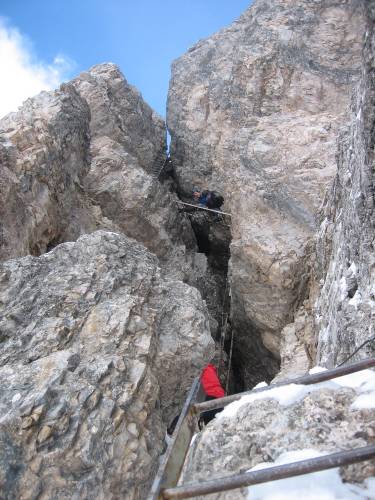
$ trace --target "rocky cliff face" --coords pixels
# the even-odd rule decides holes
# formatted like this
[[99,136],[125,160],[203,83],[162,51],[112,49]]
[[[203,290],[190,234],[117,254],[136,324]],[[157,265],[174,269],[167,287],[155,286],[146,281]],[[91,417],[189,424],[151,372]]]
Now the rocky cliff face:
[[[220,216],[199,212],[183,213],[176,207],[176,195],[150,175],[162,165],[165,152],[164,124],[113,64],[98,65],[56,91],[28,100],[20,111],[0,120],[0,498],[145,498],[162,449],[166,424],[177,414],[194,377],[214,355],[213,339],[231,304],[228,332],[234,331],[233,369],[238,390],[274,376],[281,360],[282,377],[304,371],[312,364],[336,365],[374,333],[374,177],[374,0],[256,0],[237,22],[194,47],[174,64],[168,106],[168,123],[172,136],[172,152],[179,195],[188,196],[193,186],[215,189],[225,196],[225,210],[232,213],[230,228]],[[224,463],[228,473],[280,459],[280,453],[308,447],[321,452],[368,443],[373,439],[373,378],[368,384],[317,387],[285,405],[279,397],[254,401],[210,424],[194,443],[186,472],[186,480],[221,474]],[[355,477],[364,489],[373,469],[361,464],[342,474],[350,484]],[[348,112],[351,92],[359,77],[360,81]],[[358,356],[373,353],[370,343]],[[365,31],[365,57],[360,56]],[[320,228],[315,221],[323,214]]]
[[[87,73],[80,75],[73,83],[78,92],[87,102],[91,111],[90,132],[90,170],[84,181],[84,188],[93,202],[100,207],[103,216],[114,222],[119,230],[141,242],[166,263],[169,271],[180,272],[179,277],[186,279],[191,278],[191,258],[186,256],[186,246],[195,250],[195,239],[190,226],[185,218],[179,214],[172,195],[159,184],[151,175],[153,171],[163,165],[166,148],[166,137],[165,124],[143,100],[138,91],[127,84],[117,67],[106,63],[93,68]],[[190,269],[183,264],[186,257]]]
[[294,310],[302,303],[308,274],[306,262],[312,250],[311,241],[315,228],[315,215],[335,172],[335,144],[339,129],[347,117],[346,111],[352,87],[359,75],[360,55],[364,25],[362,3],[355,0],[338,2],[322,1],[258,0],[230,27],[199,43],[173,64],[168,104],[168,124],[172,137],[172,151],[181,192],[187,193],[195,185],[217,190],[225,196],[225,208],[232,213],[232,236],[230,270],[232,302],[232,323],[236,330],[236,349],[237,368],[246,386],[264,377],[270,378],[276,373],[281,329],[292,319]]
[[135,241],[114,233],[100,231],[80,238],[76,243],[65,243],[39,258],[30,256],[5,262],[0,267],[0,485],[3,498],[136,498],[144,498],[162,450],[165,425],[179,410],[182,401],[194,378],[213,354],[213,342],[210,335],[207,310],[198,291],[178,281],[167,281],[162,278],[156,257]]
[[96,228],[96,217],[89,207],[89,201],[80,195],[80,185],[89,169],[89,127],[90,113],[86,102],[77,94],[72,85],[68,84],[53,93],[43,93],[33,99],[29,99],[18,113],[11,114],[0,121],[0,156],[1,168],[0,191],[0,260],[29,254],[38,255],[60,240],[76,239],[82,232],[87,232]]
[[95,67],[53,93],[44,93],[28,101],[18,113],[10,114],[0,122],[0,157],[2,168],[0,212],[1,216],[0,259],[5,259],[29,254],[38,255],[61,242],[77,239],[80,235],[102,228],[118,231],[135,238],[160,257],[175,277],[193,281],[193,256],[188,253],[196,249],[195,237],[186,219],[178,211],[172,195],[152,178],[152,171],[163,164],[166,145],[166,136],[164,123],[143,100],[138,91],[129,85],[114,64],[103,64]]
[[[317,259],[318,277],[324,282],[316,305],[315,314],[318,336],[318,361],[330,367],[344,361],[358,347],[365,341],[375,336],[375,293],[374,202],[375,184],[374,171],[375,81],[374,77],[375,61],[375,33],[373,25],[375,19],[373,1],[366,4],[368,19],[363,58],[363,65],[361,83],[356,90],[353,97],[350,126],[340,138],[338,156],[338,171],[333,187],[324,206],[324,219],[320,227],[317,244]],[[358,359],[375,353],[375,343],[368,345],[356,354]]]
[[[360,81],[354,90],[349,125],[342,131],[338,141],[337,170],[333,185],[326,197],[322,210],[323,220],[318,231],[312,257],[313,262],[308,297],[296,313],[294,322],[287,325],[282,332],[282,378],[304,372],[309,363],[320,363],[327,366],[332,366],[344,361],[363,342],[373,337],[374,311],[374,173],[375,25],[375,1],[365,4],[366,21],[364,25],[366,30]],[[340,378],[328,383],[306,387],[292,385],[248,396],[228,407],[211,422],[205,430],[197,436],[189,452],[184,478],[185,482],[204,480],[295,461],[330,452],[373,444],[374,438],[374,371],[368,370],[354,375]],[[311,478],[287,480],[209,496],[216,499],[263,498],[298,498],[307,494],[319,498],[373,498],[375,489],[373,460],[341,469],[335,476],[325,473]],[[374,356],[374,344],[367,344],[354,358]]]
[[210,334],[210,316],[198,290],[182,282],[198,283],[208,269],[205,254],[198,254],[195,237],[187,218],[175,205],[175,197],[150,174],[165,161],[165,128],[163,122],[128,84],[116,66],[105,64],[93,68],[54,92],[44,93],[26,102],[19,112],[9,115],[0,121],[1,198],[0,285],[0,375],[2,390],[0,396],[0,491],[7,498],[144,498],[162,452],[165,427],[179,411],[193,379],[214,354],[214,344]]

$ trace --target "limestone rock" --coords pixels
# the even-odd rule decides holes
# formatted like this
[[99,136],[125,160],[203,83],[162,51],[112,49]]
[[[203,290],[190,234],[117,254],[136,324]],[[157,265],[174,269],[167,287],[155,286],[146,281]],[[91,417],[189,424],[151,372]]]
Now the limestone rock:
[[82,233],[91,231],[97,228],[95,214],[90,212],[87,201],[80,193],[80,185],[89,169],[89,126],[90,114],[86,102],[80,98],[72,85],[66,84],[56,91],[51,93],[43,92],[38,96],[27,101],[18,113],[12,113],[0,121],[0,260],[29,254],[38,255],[60,240],[75,239]]
[[310,309],[306,303],[306,309],[303,304],[295,316],[293,322],[285,326],[281,333],[280,353],[281,359],[280,371],[271,383],[279,382],[283,380],[295,378],[303,375],[311,368],[315,365],[316,355],[316,334],[313,319]]
[[[321,280],[321,292],[316,304],[315,313],[319,342],[318,349],[318,362],[329,367],[343,361],[350,355],[365,341],[375,336],[375,260],[374,243],[375,239],[374,220],[374,164],[375,84],[374,75],[375,59],[374,2],[370,1],[365,3],[368,19],[363,56],[363,65],[361,81],[353,97],[350,126],[340,138],[338,157],[338,171],[332,190],[327,198],[323,211],[324,218],[318,234],[316,256],[317,281]],[[351,361],[375,354],[375,342],[362,348]]]
[[191,250],[195,250],[195,238],[187,219],[179,212],[173,195],[152,177],[152,173],[163,165],[166,148],[166,133],[164,121],[145,103],[137,90],[128,84],[118,68],[112,64],[103,64],[93,67],[88,73],[82,73],[73,83],[78,92],[87,102],[91,111],[90,132],[91,140],[90,144],[91,166],[84,183],[85,189],[95,204],[99,205],[104,216],[115,222],[120,231],[141,242],[161,259],[167,269],[177,278],[194,281],[192,259]]
[[174,63],[168,101],[168,125],[172,138],[171,148],[181,191],[187,193],[195,186],[217,190],[225,196],[225,210],[232,213],[231,276],[232,318],[237,330],[236,356],[242,366],[244,383],[248,385],[264,377],[271,378],[278,369],[281,330],[292,318],[294,312],[304,300],[304,274],[311,248],[309,241],[315,232],[315,215],[335,174],[335,145],[339,129],[345,121],[351,90],[359,74],[364,19],[361,1],[345,0],[340,2],[300,0],[257,0],[235,23],[196,45]]
[[160,257],[171,275],[178,279],[195,282],[193,261],[196,248],[195,238],[187,219],[179,212],[173,195],[152,177],[152,172],[163,165],[166,148],[166,133],[164,123],[143,100],[138,91],[129,85],[117,67],[111,63],[96,66],[54,92],[45,92],[27,101],[18,113],[10,114],[0,122],[0,159],[3,171],[0,182],[1,195],[0,260],[29,254],[38,255],[61,242],[75,240],[81,235],[102,228],[124,233],[146,245],[148,249]]
[[63,243],[40,257],[29,256],[5,262],[0,267],[0,487],[1,497],[31,499],[39,497],[60,499],[97,498],[144,498],[158,463],[158,456],[162,450],[166,422],[178,412],[193,379],[213,356],[213,342],[209,334],[208,313],[198,291],[183,283],[162,278],[156,257],[135,241],[111,232],[100,231],[80,237],[75,243]]
[[[372,407],[362,408],[357,404],[361,397],[360,390],[366,390],[366,383],[359,389],[350,385],[341,387],[336,383],[331,382],[307,388],[302,386],[288,386],[288,389],[280,388],[277,396],[252,401],[239,406],[237,410],[227,407],[228,416],[216,417],[196,438],[190,449],[184,474],[184,484],[219,478],[247,471],[258,464],[265,462],[270,465],[286,452],[299,452],[303,450],[313,450],[312,456],[365,446],[373,443],[375,427],[375,415]],[[352,487],[361,487],[357,498],[371,498],[372,494],[367,494],[368,479],[373,478],[374,472],[374,461],[367,461],[339,469],[341,478]],[[235,500],[248,498],[261,499],[267,496],[253,494],[253,488],[239,490],[239,489],[198,498]],[[313,488],[320,485],[318,475],[309,492],[312,498],[323,498]],[[325,493],[332,494],[332,498],[350,498],[345,495],[335,497],[334,485],[326,485]],[[274,485],[277,491],[282,489],[285,499],[287,494],[280,481],[278,486]],[[289,498],[296,498],[294,490]]]

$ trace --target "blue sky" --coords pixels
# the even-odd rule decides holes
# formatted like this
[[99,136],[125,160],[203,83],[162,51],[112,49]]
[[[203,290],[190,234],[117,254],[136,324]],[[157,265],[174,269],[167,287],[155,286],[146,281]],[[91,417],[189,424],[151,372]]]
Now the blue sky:
[[[169,81],[171,61],[181,55],[198,40],[206,37],[235,20],[253,2],[249,0],[141,0],[135,1],[117,0],[1,0],[0,9],[0,16],[6,19],[5,24],[8,30],[16,29],[24,50],[28,51],[29,64],[39,67],[43,65],[57,77],[69,78],[97,63],[110,61],[118,64],[129,82],[139,89],[148,103],[161,114],[165,115],[165,104]],[[3,74],[5,61],[0,61]],[[7,59],[3,55],[0,49],[0,58]],[[20,80],[27,80],[26,76]]]

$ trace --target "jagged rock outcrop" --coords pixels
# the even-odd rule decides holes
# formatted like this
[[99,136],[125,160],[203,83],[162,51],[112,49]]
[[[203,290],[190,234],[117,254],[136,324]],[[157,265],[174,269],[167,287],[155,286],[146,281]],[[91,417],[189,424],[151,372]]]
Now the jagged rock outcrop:
[[356,0],[332,1],[256,0],[237,22],[206,40],[200,42],[174,63],[168,101],[168,125],[172,138],[171,148],[180,190],[186,194],[194,186],[214,189],[224,194],[226,210],[232,213],[232,235],[230,271],[232,305],[232,321],[236,329],[235,357],[244,383],[248,385],[264,377],[271,378],[278,369],[280,333],[283,327],[293,319],[293,313],[305,299],[309,272],[307,268],[308,257],[313,251],[311,240],[315,230],[315,216],[335,172],[335,144],[340,126],[345,122],[347,106],[354,82],[358,80],[364,23],[362,3]]
[[138,91],[129,85],[117,67],[112,64],[101,64],[54,92],[45,92],[27,101],[18,113],[13,113],[0,121],[0,159],[2,168],[0,210],[1,219],[0,260],[30,254],[39,255],[58,243],[77,239],[80,235],[102,228],[124,233],[143,243],[165,263],[165,268],[177,278],[194,281],[194,253],[196,249],[195,237],[185,217],[179,213],[173,196],[152,177],[153,169],[163,164],[166,147],[166,135],[164,123],[143,100]]
[[40,498],[144,498],[162,450],[165,424],[178,410],[187,390],[202,367],[213,356],[213,342],[209,333],[207,309],[197,290],[183,283],[163,279],[156,257],[135,241],[111,232],[100,231],[80,237],[76,243],[64,243],[40,257],[29,256],[0,264],[0,498]]
[[94,202],[99,205],[104,216],[115,222],[120,231],[138,240],[165,262],[169,271],[178,274],[181,279],[191,279],[192,271],[192,256],[186,256],[186,247],[195,251],[195,239],[187,219],[180,214],[175,203],[175,198],[152,177],[152,172],[163,165],[166,148],[166,134],[164,121],[145,103],[137,90],[127,84],[118,68],[112,64],[103,64],[92,68],[89,72],[81,74],[73,83],[78,92],[87,102],[91,111],[90,132],[90,153],[91,159],[90,170],[84,181],[85,190]]
[[44,92],[32,99],[27,100],[18,113],[12,113],[0,121],[0,260],[31,254],[38,255],[59,241],[77,239],[82,233],[96,230],[96,212],[89,210],[90,203],[80,192],[79,187],[88,171],[89,133],[90,112],[86,102],[81,98],[70,84],[63,84],[59,90],[51,93]]
[[343,129],[338,141],[337,172],[333,185],[327,195],[321,211],[321,223],[316,236],[309,287],[309,297],[296,315],[296,321],[287,326],[283,332],[286,340],[282,342],[281,351],[283,360],[281,372],[278,377],[283,378],[290,373],[303,373],[304,367],[317,363],[331,367],[343,362],[350,357],[350,361],[373,355],[375,344],[370,342],[365,345],[355,354],[356,349],[375,336],[373,329],[375,309],[374,290],[374,189],[374,142],[373,133],[375,116],[373,110],[375,97],[374,64],[375,57],[373,19],[373,2],[365,2],[367,21],[360,83],[354,89],[348,126]]
[[[209,424],[202,433],[198,434],[190,449],[184,474],[184,483],[198,482],[228,476],[249,470],[265,462],[269,466],[278,465],[280,458],[285,457],[287,463],[347,449],[365,446],[373,443],[375,434],[374,393],[375,372],[370,370],[314,386],[291,385],[274,389],[267,394],[258,393],[230,405]],[[209,499],[230,499],[301,498],[306,494],[310,498],[372,498],[375,490],[374,461],[366,461],[339,469],[333,478],[327,472],[301,478],[305,483],[296,477],[263,485],[209,495]],[[267,495],[267,486],[271,489],[272,494]]]
[[[364,5],[366,29],[361,79],[354,91],[349,127],[341,133],[338,143],[337,174],[322,209],[323,219],[316,238],[316,246],[312,247],[311,270],[307,266],[305,273],[311,272],[306,299],[296,313],[293,322],[285,326],[282,332],[282,370],[278,377],[283,379],[305,372],[307,367],[318,362],[330,367],[343,361],[363,342],[373,336],[374,312],[374,186],[375,62],[375,1],[371,0]],[[375,435],[374,404],[375,370],[367,370],[315,386],[290,386],[271,389],[264,398],[265,393],[252,394],[229,406],[197,436],[190,450],[184,474],[184,482],[197,482],[282,463],[286,463],[331,452],[373,444]],[[300,498],[306,494],[318,498],[371,498],[375,495],[374,462],[368,461],[342,468],[334,477],[328,473],[303,480],[297,478],[209,496],[216,499],[263,498]],[[368,344],[353,359],[374,355],[374,345]]]
[[[323,211],[324,217],[317,239],[317,280],[321,279],[323,283],[314,311],[317,328],[318,350],[318,362],[328,366],[333,366],[345,360],[361,344],[375,335],[375,236],[374,213],[375,191],[374,162],[375,96],[375,32],[374,28],[375,14],[375,5],[373,1],[365,3],[368,20],[363,57],[364,61],[361,82],[354,94],[353,100],[350,126],[340,139],[338,157],[338,171],[332,190],[327,198]],[[352,360],[375,354],[375,342],[362,348]]]

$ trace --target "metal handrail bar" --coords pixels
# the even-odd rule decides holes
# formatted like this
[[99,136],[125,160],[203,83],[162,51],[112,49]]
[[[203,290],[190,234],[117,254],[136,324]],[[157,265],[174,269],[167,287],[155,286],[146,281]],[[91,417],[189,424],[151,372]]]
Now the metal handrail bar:
[[148,500],[154,500],[160,498],[160,491],[162,487],[173,486],[177,484],[185,459],[194,430],[196,419],[191,413],[192,402],[196,399],[201,387],[199,377],[196,377],[191,387],[180,415],[175,429],[172,436],[171,441],[160,463],[157,475],[155,477],[149,495]]
[[205,207],[201,207],[201,206],[189,203],[183,202],[179,200],[176,200],[177,203],[182,205],[187,206],[193,207],[199,209],[208,211],[213,212],[220,215],[225,215],[231,217],[231,214],[217,210],[210,209]]
[[319,457],[277,466],[251,472],[244,473],[227,477],[219,478],[201,483],[195,483],[173,488],[162,490],[162,498],[167,499],[181,499],[221,492],[243,487],[302,475],[356,463],[375,458],[375,445],[365,446],[351,450],[347,450]]
[[216,409],[226,406],[231,403],[240,399],[244,396],[252,394],[267,391],[282,386],[293,384],[310,385],[330,380],[337,377],[357,372],[375,366],[375,356],[374,358],[370,358],[348,365],[332,369],[309,375],[287,380],[264,387],[216,399],[201,403],[195,404],[193,408],[196,413],[200,413],[203,411]]

